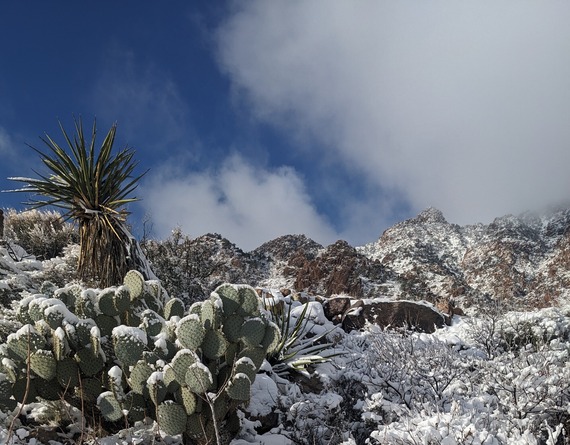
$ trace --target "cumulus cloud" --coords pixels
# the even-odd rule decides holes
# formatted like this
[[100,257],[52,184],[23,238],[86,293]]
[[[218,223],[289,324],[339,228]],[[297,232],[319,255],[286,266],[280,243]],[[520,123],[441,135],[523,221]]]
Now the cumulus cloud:
[[[567,24],[570,3],[483,0],[475,2],[423,1],[348,2],[321,0],[306,2],[284,0],[272,2],[257,0],[240,4],[218,31],[219,61],[238,92],[259,119],[287,128],[300,129],[315,138],[324,156],[338,156],[355,178],[361,175],[378,189],[378,196],[389,196],[386,190],[396,190],[414,211],[430,206],[438,206],[451,221],[460,223],[487,222],[494,217],[568,199],[570,187],[570,124],[570,28]],[[387,197],[383,208],[395,208]]]
[[172,229],[178,226],[186,233],[193,237],[208,233],[220,233],[246,251],[254,249],[265,242],[285,234],[303,233],[317,241],[326,244],[336,240],[336,234],[325,219],[315,211],[301,178],[292,168],[284,167],[272,170],[252,165],[238,155],[234,155],[225,160],[218,169],[192,173],[182,171],[173,166],[157,168],[141,187],[142,204],[148,206],[147,210],[154,226],[158,231],[157,238],[164,239]]

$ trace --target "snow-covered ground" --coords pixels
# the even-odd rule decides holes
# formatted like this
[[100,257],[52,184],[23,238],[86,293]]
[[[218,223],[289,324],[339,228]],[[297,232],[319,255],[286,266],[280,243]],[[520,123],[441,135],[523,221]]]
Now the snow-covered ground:
[[[300,444],[487,444],[543,444],[554,445],[570,443],[570,307],[541,309],[537,311],[501,314],[497,309],[480,310],[477,317],[454,317],[452,325],[430,334],[399,331],[385,331],[370,325],[362,331],[346,333],[325,318],[320,302],[312,301],[306,315],[310,320],[300,341],[314,335],[322,335],[331,346],[318,353],[331,358],[324,363],[308,366],[304,371],[276,372],[267,361],[253,383],[251,402],[240,411],[242,429],[232,443],[236,445],[262,444],[271,445]],[[11,426],[11,444],[50,445],[73,443],[79,438],[88,444],[121,445],[160,443],[174,445],[183,443],[181,437],[167,437],[160,433],[152,422],[140,422],[117,433],[99,436],[93,431],[81,431],[81,413],[74,409],[64,410],[60,402],[38,402],[23,407],[22,416],[14,421],[14,411],[0,413],[0,443],[5,443]],[[67,268],[64,261],[52,261],[49,265],[29,259],[23,262],[12,261],[5,250],[0,249],[0,289],[7,293],[16,288],[23,296],[37,292],[43,267],[49,267],[50,273]],[[38,434],[38,430],[56,426],[66,414],[67,437]],[[293,305],[292,318],[299,317],[302,312],[302,304],[282,295],[279,291],[268,289],[275,297]],[[18,327],[10,310],[6,310],[0,328],[4,335]]]

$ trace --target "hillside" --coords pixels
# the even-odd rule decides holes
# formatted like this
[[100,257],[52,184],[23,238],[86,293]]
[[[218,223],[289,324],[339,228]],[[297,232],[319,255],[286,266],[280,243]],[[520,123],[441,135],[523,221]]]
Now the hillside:
[[[282,338],[291,340],[287,355],[263,361],[251,384],[250,401],[239,408],[239,430],[231,445],[290,445],[471,444],[570,445],[570,347],[570,306],[566,287],[569,211],[558,211],[541,218],[526,216],[497,218],[492,224],[462,227],[449,224],[438,210],[430,209],[385,231],[376,242],[356,248],[342,241],[324,247],[302,235],[283,236],[246,253],[218,234],[209,234],[193,239],[177,234],[175,239],[146,243],[145,248],[169,295],[183,298],[188,312],[191,301],[216,301],[211,292],[225,282],[255,286],[264,317],[285,317],[290,323]],[[102,300],[119,290],[85,288],[71,280],[78,250],[70,245],[62,256],[40,262],[15,244],[0,245],[0,367],[0,442],[16,445],[101,444],[182,445],[181,434],[166,435],[151,418],[136,422],[129,417],[114,423],[101,421],[97,415],[102,399],[91,399],[90,413],[63,402],[58,379],[46,380],[34,373],[29,384],[40,397],[18,410],[16,397],[10,398],[13,375],[17,375],[13,390],[22,395],[21,381],[26,381],[26,365],[14,365],[23,323],[32,320],[38,332],[45,333],[48,349],[56,339],[50,316],[56,310],[67,312],[61,303],[47,297],[76,295],[75,312],[89,309],[100,328],[88,331],[92,343],[94,333],[106,357],[113,357],[114,327],[123,322]],[[146,384],[155,386],[165,380],[172,354],[161,345],[179,329],[182,319],[176,316],[168,320],[157,317],[129,330],[143,336],[150,377]],[[422,329],[408,310],[440,314],[429,302],[453,296],[470,316],[453,316],[436,328]],[[348,326],[331,316],[332,303],[345,303],[339,296],[351,296],[356,308],[345,313],[357,317],[369,311],[370,319]],[[100,373],[81,382],[92,384],[95,379],[100,392],[110,377],[121,379],[120,360],[106,364]],[[374,310],[388,308],[394,316],[384,325]],[[80,353],[67,348],[65,361],[81,360]],[[176,405],[179,400],[164,389],[165,405]],[[282,308],[281,316],[269,313],[264,307]],[[149,359],[163,348],[163,359]],[[129,375],[135,368],[126,366],[123,373]],[[156,289],[155,283],[148,281],[144,287]],[[93,323],[81,315],[81,323]],[[91,420],[100,427],[85,426]]]
[[[325,247],[302,235],[287,235],[268,242],[250,252],[244,252],[219,234],[210,234],[185,241],[187,267],[179,263],[176,267],[195,271],[187,278],[195,286],[190,290],[180,281],[180,291],[201,297],[224,281],[241,282],[263,287],[280,288],[284,287],[324,296],[345,294],[358,298],[386,297],[392,299],[424,300],[434,302],[442,298],[453,298],[464,307],[476,306],[492,300],[511,308],[542,307],[567,302],[570,296],[570,209],[562,209],[540,217],[527,214],[516,217],[511,215],[498,218],[488,225],[460,226],[448,223],[440,211],[430,208],[411,219],[397,224],[385,231],[376,241],[363,246],[352,247],[342,240]],[[167,274],[169,265],[162,265],[155,261],[158,276]]]

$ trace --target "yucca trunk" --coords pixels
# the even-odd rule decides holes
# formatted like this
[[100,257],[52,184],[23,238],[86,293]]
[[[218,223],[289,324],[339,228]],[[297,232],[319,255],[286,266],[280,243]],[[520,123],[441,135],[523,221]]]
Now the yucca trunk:
[[120,283],[128,270],[127,261],[127,249],[128,239],[121,232],[121,227],[116,227],[114,231],[109,226],[109,222],[104,220],[104,217],[95,213],[92,217],[82,219],[79,224],[80,244],[80,252],[78,266],[78,274],[80,279],[91,284],[95,284],[101,287],[107,287]]

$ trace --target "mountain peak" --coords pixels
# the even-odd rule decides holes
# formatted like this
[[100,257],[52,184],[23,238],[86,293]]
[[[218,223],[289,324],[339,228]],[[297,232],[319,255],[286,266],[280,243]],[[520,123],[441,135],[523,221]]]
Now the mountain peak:
[[409,221],[418,224],[433,223],[437,223],[448,224],[443,214],[440,210],[433,207],[429,207],[421,212],[414,218]]

